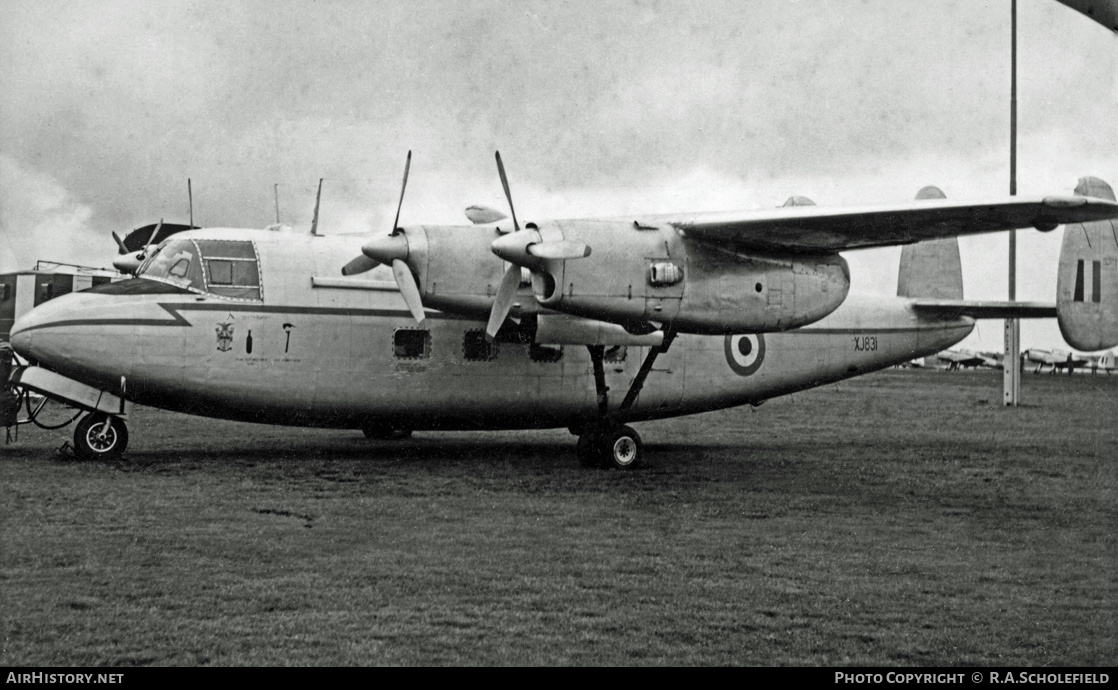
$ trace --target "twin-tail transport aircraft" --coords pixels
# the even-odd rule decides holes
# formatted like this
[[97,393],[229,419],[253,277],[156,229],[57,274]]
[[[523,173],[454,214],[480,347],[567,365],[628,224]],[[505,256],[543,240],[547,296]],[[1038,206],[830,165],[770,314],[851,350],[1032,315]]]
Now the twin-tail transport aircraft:
[[[133,278],[58,298],[29,312],[14,325],[10,343],[23,360],[10,379],[19,391],[40,393],[87,411],[75,432],[75,451],[86,458],[119,455],[128,441],[125,418],[132,403],[203,416],[274,424],[359,429],[372,439],[404,438],[414,430],[567,428],[578,437],[577,456],[582,465],[632,469],[642,460],[642,441],[628,424],[751,404],[942,352],[971,333],[975,318],[1057,316],[1066,340],[1080,350],[1098,350],[1118,344],[1118,241],[1114,192],[1102,181],[1084,177],[1074,195],[954,202],[932,187],[907,204],[824,209],[799,196],[777,209],[519,223],[499,153],[496,161],[512,218],[476,207],[468,226],[398,225],[411,153],[391,231],[358,236],[318,235],[316,219],[309,234],[274,229],[188,228],[147,249]],[[1056,304],[964,301],[957,236],[1022,228],[1048,231],[1066,224]],[[845,250],[903,244],[897,297],[852,294]]]

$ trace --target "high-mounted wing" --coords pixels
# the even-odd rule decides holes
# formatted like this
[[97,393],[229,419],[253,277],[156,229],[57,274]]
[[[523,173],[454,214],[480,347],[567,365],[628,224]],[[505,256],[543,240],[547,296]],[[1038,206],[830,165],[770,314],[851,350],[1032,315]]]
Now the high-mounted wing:
[[1011,197],[992,201],[974,202],[939,200],[919,200],[901,205],[833,208],[813,206],[788,206],[769,210],[705,213],[644,218],[639,223],[652,225],[666,223],[676,227],[688,238],[753,249],[798,253],[827,253],[855,249],[908,244],[925,240],[1032,227],[1046,232],[1062,224],[1086,222],[1118,216],[1118,202],[1082,196],[1047,196],[1038,198]]

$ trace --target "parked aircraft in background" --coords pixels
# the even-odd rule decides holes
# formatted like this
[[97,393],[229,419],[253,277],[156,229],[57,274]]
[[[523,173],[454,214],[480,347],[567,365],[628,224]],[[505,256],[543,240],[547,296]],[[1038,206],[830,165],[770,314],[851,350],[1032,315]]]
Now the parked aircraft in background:
[[1097,355],[1091,355],[1087,356],[1088,362],[1086,368],[1091,370],[1093,374],[1104,372],[1108,374],[1118,371],[1118,359],[1113,351]]
[[936,360],[946,366],[949,371],[953,371],[963,368],[976,368],[980,367],[1001,368],[1002,362],[994,355],[966,350],[946,350],[931,357],[925,358],[925,366],[932,366],[929,360]]
[[[11,377],[20,392],[38,391],[90,412],[75,428],[75,450],[81,457],[118,455],[128,442],[124,419],[131,402],[205,416],[266,423],[360,429],[370,438],[400,438],[413,430],[567,428],[578,437],[578,457],[583,466],[635,467],[642,458],[642,440],[628,424],[749,404],[862,374],[942,351],[968,336],[977,318],[1058,317],[1066,340],[1081,350],[1118,345],[1114,219],[1118,211],[1111,188],[1094,178],[1082,179],[1075,196],[1017,197],[975,202],[948,202],[936,188],[925,188],[912,203],[823,210],[802,197],[774,210],[519,223],[499,153],[498,170],[512,220],[463,226],[398,225],[399,211],[389,233],[339,236],[227,228],[184,230],[152,248],[132,279],[55,299],[17,320],[11,344],[26,362]],[[1056,304],[965,301],[956,236],[1026,227],[1050,230],[1067,223]],[[850,274],[842,250],[904,245],[896,297],[850,294]],[[1082,290],[1085,262],[1106,290]]]
[[1067,369],[1069,374],[1074,372],[1076,368],[1087,366],[1090,360],[1084,356],[1076,354],[1066,350],[1054,349],[1050,350],[1031,348],[1022,352],[1023,360],[1037,365],[1033,373],[1041,373],[1044,367],[1051,367],[1050,373],[1055,373],[1060,369]]

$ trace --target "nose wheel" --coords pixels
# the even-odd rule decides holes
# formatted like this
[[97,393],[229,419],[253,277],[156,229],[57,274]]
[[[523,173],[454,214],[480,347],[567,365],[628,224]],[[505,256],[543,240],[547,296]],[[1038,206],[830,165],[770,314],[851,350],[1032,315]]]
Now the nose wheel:
[[86,415],[78,424],[74,433],[74,448],[75,456],[81,459],[108,458],[115,458],[123,454],[128,442],[128,433],[124,421],[118,417],[96,412]]

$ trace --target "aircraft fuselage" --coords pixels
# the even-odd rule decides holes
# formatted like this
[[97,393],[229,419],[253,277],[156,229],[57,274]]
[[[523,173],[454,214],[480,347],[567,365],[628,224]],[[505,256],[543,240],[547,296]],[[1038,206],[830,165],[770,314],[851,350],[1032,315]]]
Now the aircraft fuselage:
[[[240,230],[184,232],[177,237],[251,243],[257,253],[256,278],[236,277],[252,274],[250,261],[231,249],[221,265],[208,263],[208,279],[228,271],[230,285],[256,279],[256,287],[230,287],[223,296],[195,291],[167,282],[136,279],[55,299],[18,321],[11,340],[18,353],[60,374],[142,404],[198,415],[265,423],[346,428],[393,424],[412,429],[579,428],[600,413],[592,361],[586,346],[535,344],[507,338],[491,343],[484,338],[485,320],[434,311],[417,327],[384,266],[358,280],[338,278],[338,268],[355,254],[355,238]],[[932,320],[915,314],[908,299],[850,294],[839,308],[813,324],[790,331],[749,335],[680,335],[654,365],[633,406],[618,410],[650,346],[607,347],[603,364],[611,411],[619,422],[656,419],[752,403],[934,354],[962,340],[974,328],[972,319]],[[528,287],[522,288],[526,304],[532,297]]]

